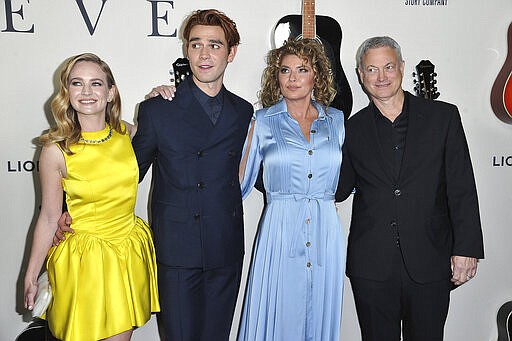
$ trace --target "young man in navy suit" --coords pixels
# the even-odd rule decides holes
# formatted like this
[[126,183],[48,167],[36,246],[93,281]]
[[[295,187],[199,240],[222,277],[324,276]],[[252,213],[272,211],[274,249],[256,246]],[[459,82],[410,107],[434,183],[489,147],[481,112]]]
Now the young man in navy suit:
[[167,340],[228,340],[240,283],[244,248],[243,219],[242,204],[238,174],[241,152],[253,109],[251,104],[230,92],[223,85],[223,77],[227,66],[235,57],[240,39],[234,22],[218,10],[197,10],[189,17],[184,26],[183,35],[192,75],[180,84],[173,102],[160,97],[151,98],[139,104],[138,129],[133,141],[142,179],[152,164],[153,168],[153,188],[151,196],[151,225],[153,230],[157,257],[161,308],[160,319]]
[[390,37],[373,37],[362,43],[357,54],[357,68],[361,82],[370,99],[370,104],[347,121],[341,173],[336,199],[341,202],[355,189],[347,255],[347,274],[351,281],[363,341],[399,341],[402,333],[404,341],[441,341],[448,310],[450,291],[454,285],[461,285],[475,276],[477,268],[477,259],[483,258],[483,244],[475,182],[468,148],[459,113],[455,105],[413,96],[401,88],[404,69],[400,46]]

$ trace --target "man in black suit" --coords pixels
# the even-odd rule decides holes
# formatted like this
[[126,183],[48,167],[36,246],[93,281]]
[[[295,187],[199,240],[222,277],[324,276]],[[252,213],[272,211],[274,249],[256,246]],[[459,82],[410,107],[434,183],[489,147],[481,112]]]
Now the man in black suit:
[[369,105],[347,120],[343,159],[337,201],[343,201],[355,188],[347,255],[347,274],[351,281],[363,341],[398,341],[402,332],[405,341],[431,341],[442,340],[449,303],[450,291],[454,285],[461,285],[476,275],[477,259],[483,258],[483,242],[475,182],[468,147],[457,107],[451,104],[415,97],[401,88],[404,69],[400,46],[390,37],[374,37],[363,42],[357,53],[357,70],[362,84],[371,101]]
[[160,318],[167,340],[228,340],[240,282],[244,247],[242,202],[238,174],[241,152],[253,109],[251,104],[230,92],[223,85],[223,78],[226,67],[234,59],[240,39],[234,22],[218,10],[198,10],[190,16],[184,26],[183,35],[192,73],[177,89],[176,98],[171,102],[157,96],[140,103],[138,118],[138,129],[133,141],[142,179],[152,164],[153,168],[153,189],[151,197],[151,220],[157,255],[161,309]]

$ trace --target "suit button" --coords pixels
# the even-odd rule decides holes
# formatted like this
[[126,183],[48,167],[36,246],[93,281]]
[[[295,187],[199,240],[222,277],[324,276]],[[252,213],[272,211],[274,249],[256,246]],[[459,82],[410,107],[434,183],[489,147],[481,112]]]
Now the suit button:
[[200,219],[200,215],[201,214],[197,213],[193,215],[194,220],[196,220],[196,221]]
[[204,154],[202,150],[201,150],[197,152],[197,156],[200,157],[202,157]]
[[197,186],[199,189],[204,189],[205,187],[204,181],[203,183],[202,181],[198,183]]
[[390,225],[392,228],[396,228],[397,227],[397,223],[394,221],[393,220],[390,224]]
[[395,189],[394,191],[394,195],[398,197],[402,195],[400,194],[402,194],[400,189]]

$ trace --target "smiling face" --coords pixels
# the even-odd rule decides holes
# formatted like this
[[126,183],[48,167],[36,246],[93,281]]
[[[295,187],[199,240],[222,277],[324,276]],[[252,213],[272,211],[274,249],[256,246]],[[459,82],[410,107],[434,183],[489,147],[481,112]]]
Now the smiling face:
[[315,74],[308,60],[307,62],[295,55],[287,55],[282,58],[279,70],[279,77],[278,77],[281,93],[286,100],[303,100],[305,99],[310,100],[314,85],[314,80]]
[[101,69],[99,65],[93,62],[87,61],[80,61],[75,64],[70,73],[68,79],[68,89],[71,106],[76,110],[78,116],[99,115],[105,116],[106,108],[109,102],[113,99],[115,92],[115,85],[109,89],[106,75]]
[[397,55],[392,47],[381,47],[369,49],[363,57],[362,64],[358,70],[360,78],[364,87],[372,100],[385,101],[393,99],[398,94],[402,93],[401,87],[404,68],[404,62],[398,59]]
[[220,89],[222,85],[224,73],[228,63],[232,62],[236,53],[237,47],[235,46],[229,49],[225,34],[220,26],[195,25],[191,30],[187,44],[187,53],[194,81],[198,87],[211,96],[215,95]]

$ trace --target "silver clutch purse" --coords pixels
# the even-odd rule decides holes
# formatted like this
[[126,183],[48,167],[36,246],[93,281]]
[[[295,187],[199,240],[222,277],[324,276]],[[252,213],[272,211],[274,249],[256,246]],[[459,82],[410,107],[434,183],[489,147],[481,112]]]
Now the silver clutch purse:
[[35,300],[34,307],[32,311],[32,317],[40,317],[46,310],[52,298],[52,293],[47,271],[44,271],[39,277],[37,282],[38,286],[38,291]]

